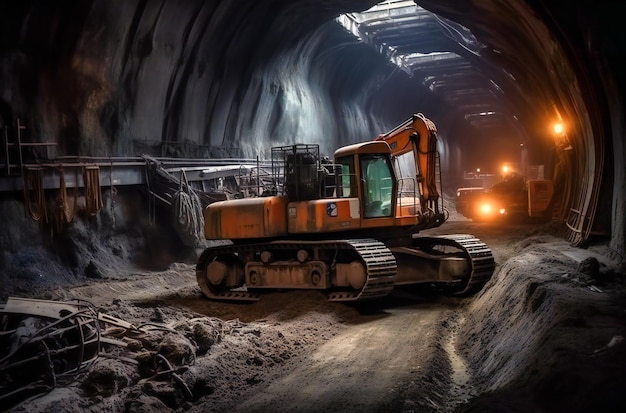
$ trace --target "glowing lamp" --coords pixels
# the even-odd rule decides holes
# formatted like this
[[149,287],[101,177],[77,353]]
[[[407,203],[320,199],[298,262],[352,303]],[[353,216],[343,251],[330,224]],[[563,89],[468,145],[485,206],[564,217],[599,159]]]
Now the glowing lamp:
[[564,128],[563,124],[559,122],[560,123],[555,123],[553,126],[553,130],[555,134],[559,135],[564,133]]

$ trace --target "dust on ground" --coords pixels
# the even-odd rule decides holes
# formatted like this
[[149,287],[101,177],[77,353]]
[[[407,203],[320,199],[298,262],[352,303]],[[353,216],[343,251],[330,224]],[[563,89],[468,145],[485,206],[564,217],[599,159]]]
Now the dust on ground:
[[[274,292],[251,304],[215,303],[202,297],[196,285],[193,263],[174,264],[164,271],[134,272],[84,280],[82,284],[37,291],[37,298],[57,300],[85,299],[93,304],[99,311],[132,324],[137,329],[117,336],[126,346],[104,346],[103,353],[89,367],[47,392],[5,407],[12,412],[127,412],[168,411],[215,412],[238,411],[308,411],[479,412],[619,412],[626,410],[626,350],[623,338],[626,333],[626,299],[622,274],[603,246],[578,250],[536,226],[475,224],[467,221],[450,221],[431,233],[473,233],[492,248],[497,264],[495,275],[480,293],[468,298],[441,297],[417,288],[397,289],[384,300],[356,305],[332,303],[313,291]],[[13,286],[13,290],[27,297],[25,289]]]

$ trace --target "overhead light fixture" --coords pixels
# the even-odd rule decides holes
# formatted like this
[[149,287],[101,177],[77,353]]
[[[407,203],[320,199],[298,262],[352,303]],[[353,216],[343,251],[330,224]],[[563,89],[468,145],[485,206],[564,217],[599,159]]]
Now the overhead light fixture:
[[560,122],[556,122],[553,126],[553,130],[555,134],[559,135],[564,134],[564,125]]

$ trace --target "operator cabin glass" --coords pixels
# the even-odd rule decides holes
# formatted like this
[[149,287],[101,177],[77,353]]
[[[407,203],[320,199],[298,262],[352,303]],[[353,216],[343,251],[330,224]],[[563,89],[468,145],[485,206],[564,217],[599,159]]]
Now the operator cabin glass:
[[364,218],[377,217],[386,217],[391,216],[392,212],[391,208],[393,191],[392,188],[393,183],[391,166],[388,157],[379,155],[362,155],[360,159],[364,196]]
[[344,157],[337,160],[338,164],[341,168],[340,176],[338,184],[338,196],[341,198],[357,197],[356,182],[354,171],[354,163],[352,157]]

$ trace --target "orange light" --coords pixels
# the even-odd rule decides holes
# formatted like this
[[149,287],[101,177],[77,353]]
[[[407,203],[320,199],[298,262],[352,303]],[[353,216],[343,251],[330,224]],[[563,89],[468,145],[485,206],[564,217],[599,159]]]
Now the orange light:
[[509,172],[509,168],[508,165],[504,165],[502,169],[503,173],[506,174]]
[[553,125],[553,130],[555,134],[559,135],[564,133],[564,126],[562,123],[558,122]]

